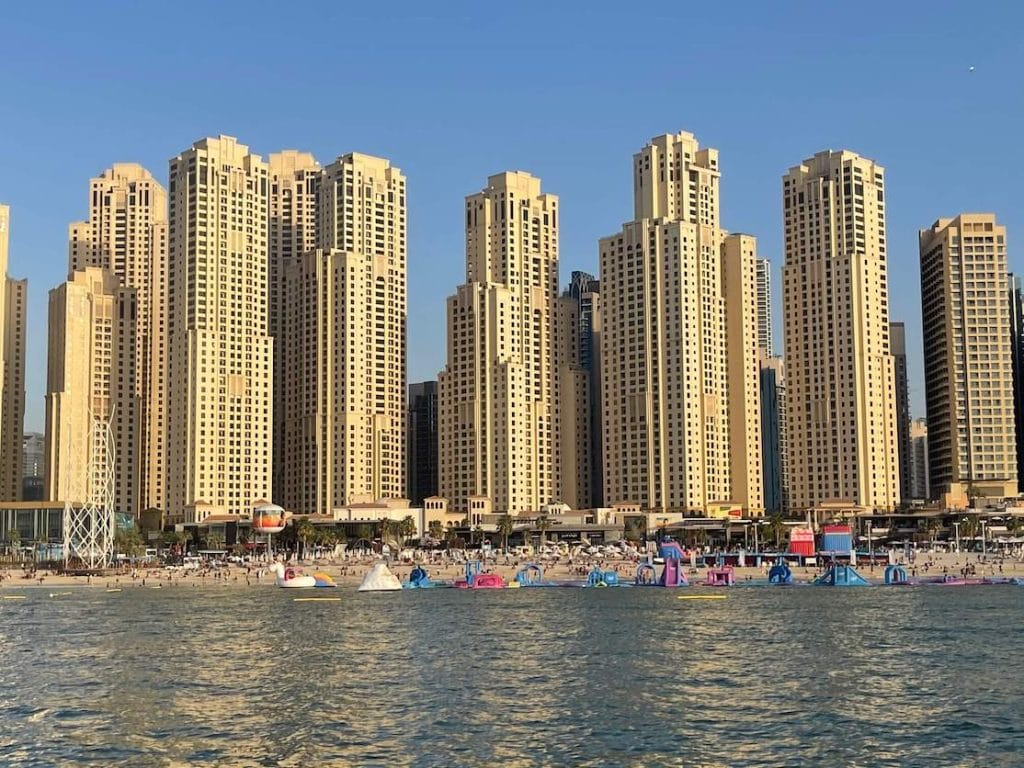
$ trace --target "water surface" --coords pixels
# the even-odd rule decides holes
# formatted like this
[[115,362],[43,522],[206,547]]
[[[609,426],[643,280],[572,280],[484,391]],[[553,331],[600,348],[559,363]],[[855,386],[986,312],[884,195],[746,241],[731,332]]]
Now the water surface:
[[107,593],[92,588],[49,599],[47,589],[25,590],[26,601],[0,601],[0,764],[8,766],[531,766],[916,766],[1021,765],[1024,760],[1024,681],[1019,671],[1018,636],[1024,617],[1024,589],[1018,587],[828,588],[734,588],[723,601],[680,601],[673,590],[647,589],[480,591],[440,590],[379,594],[334,590],[341,602],[293,602],[296,593],[272,588],[177,588]]

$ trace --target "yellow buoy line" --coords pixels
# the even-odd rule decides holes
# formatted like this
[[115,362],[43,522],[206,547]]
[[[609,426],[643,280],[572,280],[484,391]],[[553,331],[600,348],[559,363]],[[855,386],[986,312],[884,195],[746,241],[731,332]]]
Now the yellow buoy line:
[[727,598],[727,596],[723,594],[703,595],[683,595],[677,596],[677,599],[682,600],[723,600]]

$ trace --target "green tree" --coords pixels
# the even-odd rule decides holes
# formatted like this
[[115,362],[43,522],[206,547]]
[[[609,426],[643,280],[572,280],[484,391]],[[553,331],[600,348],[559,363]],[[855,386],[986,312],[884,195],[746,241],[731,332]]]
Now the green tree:
[[483,538],[483,529],[481,525],[477,524],[471,531],[471,543],[482,542]]
[[308,518],[304,517],[295,521],[294,526],[296,540],[300,543],[301,547],[300,557],[303,558],[307,557],[309,543],[313,541],[316,534],[316,528]]
[[510,535],[514,532],[515,524],[512,516],[508,514],[504,514],[499,519],[497,526],[497,530],[502,539],[502,545],[504,550],[508,551],[508,540]]
[[1019,533],[1024,526],[1020,518],[1016,516],[1010,516],[1006,522],[1006,527],[1009,534],[1015,536]]
[[21,539],[20,531],[16,528],[11,528],[6,531],[4,537],[5,541],[10,549],[15,548],[20,545]]
[[416,536],[418,529],[414,518],[409,515],[397,524],[397,531],[399,538],[399,549],[403,546],[406,541]]
[[119,530],[115,533],[114,540],[114,547],[115,553],[124,554],[130,557],[138,557],[143,553],[144,549],[142,540],[138,531],[134,528],[126,530]]
[[961,536],[967,539],[972,539],[978,536],[980,532],[980,518],[976,515],[969,515],[963,519],[960,526]]
[[364,523],[357,526],[356,532],[358,540],[364,540],[369,544],[371,544],[374,537],[374,530],[372,524]]
[[441,522],[437,519],[430,521],[428,528],[428,532],[431,538],[438,540],[443,540],[445,533]]
[[537,519],[535,527],[540,535],[540,542],[542,546],[546,543],[546,533],[551,527],[551,522],[546,514],[541,514]]
[[217,531],[212,531],[207,533],[203,540],[205,548],[209,550],[223,550],[225,547],[225,535]]
[[767,531],[771,538],[776,548],[782,548],[787,528],[785,523],[785,519],[781,513],[776,512],[769,516],[767,523]]

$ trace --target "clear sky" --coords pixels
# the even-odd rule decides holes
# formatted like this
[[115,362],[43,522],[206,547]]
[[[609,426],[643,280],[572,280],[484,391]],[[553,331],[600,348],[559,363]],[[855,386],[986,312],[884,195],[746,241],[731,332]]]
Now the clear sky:
[[[11,204],[11,274],[29,279],[30,302],[26,429],[43,430],[47,292],[66,278],[66,226],[86,215],[88,179],[118,160],[140,162],[165,182],[168,159],[206,135],[233,134],[262,156],[287,147],[311,151],[324,163],[350,150],[385,156],[406,173],[409,191],[409,381],[434,378],[444,362],[444,300],[464,278],[463,197],[482,188],[488,175],[511,168],[530,171],[561,199],[561,270],[564,283],[572,269],[596,270],[598,237],[615,232],[632,215],[631,156],[653,135],[686,129],[721,152],[723,226],[758,236],[760,253],[773,260],[776,289],[781,259],[781,174],[818,150],[849,148],[886,167],[892,319],[907,321],[912,413],[924,415],[916,231],[958,211],[994,211],[1009,229],[1011,268],[1022,268],[1015,246],[1024,229],[1020,175],[1024,164],[1024,4],[1007,2],[780,2],[686,3],[676,2],[500,3],[39,2],[6,4],[0,24],[0,201]],[[782,342],[776,291],[776,344]]]

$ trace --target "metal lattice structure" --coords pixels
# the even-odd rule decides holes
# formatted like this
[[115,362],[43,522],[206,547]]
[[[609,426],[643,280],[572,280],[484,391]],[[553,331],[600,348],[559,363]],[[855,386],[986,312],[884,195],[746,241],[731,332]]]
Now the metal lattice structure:
[[74,509],[70,504],[65,508],[63,526],[65,567],[74,561],[89,569],[100,569],[110,565],[115,529],[114,490],[114,468],[115,458],[112,426],[113,416],[113,410],[105,421],[90,411],[91,432],[89,440],[90,450],[87,473],[88,497],[86,506]]

